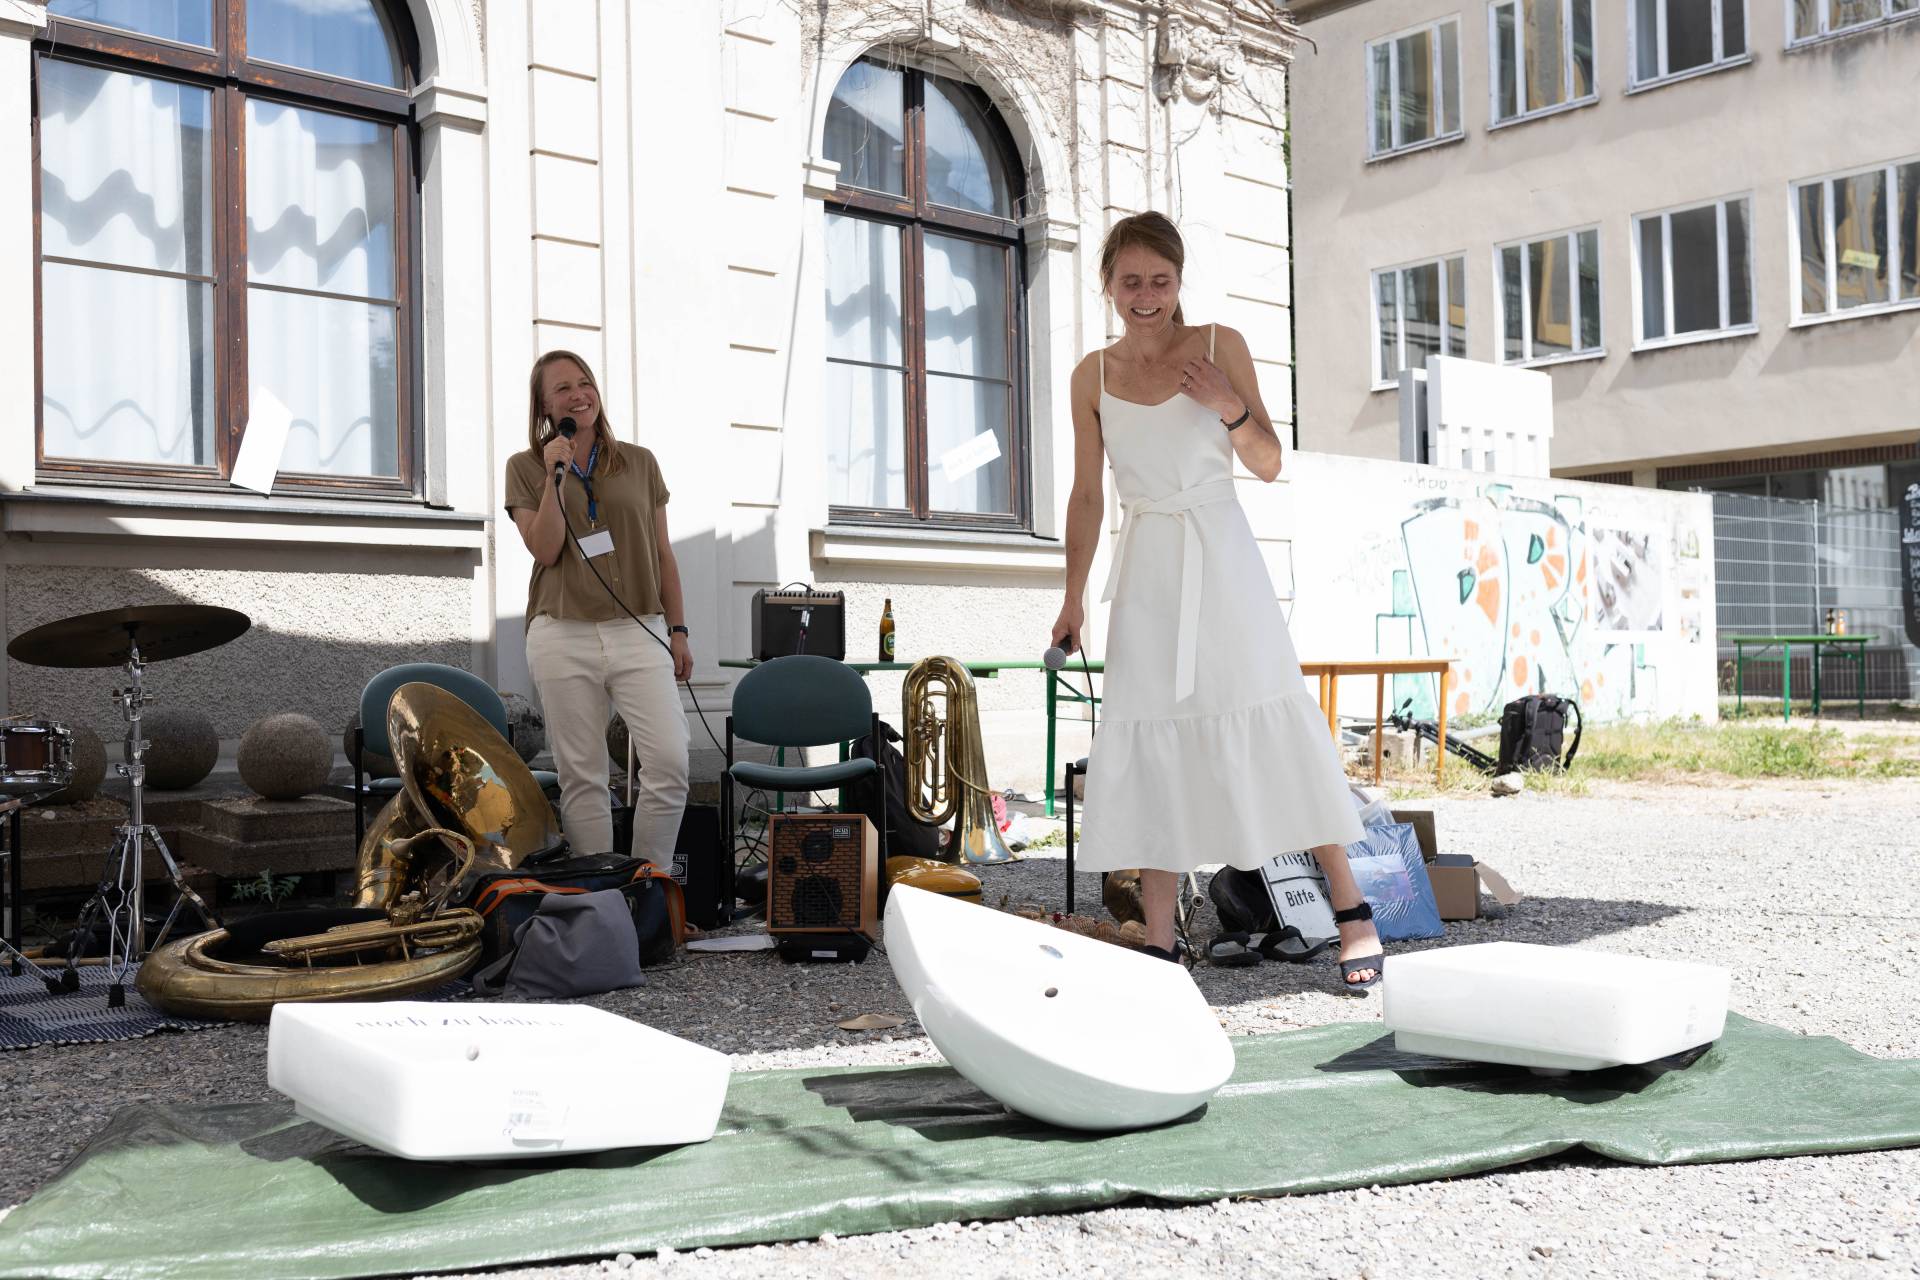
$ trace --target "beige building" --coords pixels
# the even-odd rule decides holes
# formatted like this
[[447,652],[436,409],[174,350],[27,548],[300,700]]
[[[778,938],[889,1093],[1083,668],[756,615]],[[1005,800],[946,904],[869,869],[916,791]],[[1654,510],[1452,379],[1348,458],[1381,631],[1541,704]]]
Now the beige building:
[[[245,610],[254,628],[234,644],[155,669],[162,704],[204,708],[229,746],[260,715],[300,710],[338,731],[370,675],[400,660],[448,661],[528,692],[522,630],[530,558],[500,505],[506,459],[526,446],[527,369],[538,351],[566,347],[594,363],[615,429],[656,452],[673,495],[668,516],[687,592],[699,701],[720,733],[755,590],[803,580],[847,593],[850,659],[872,658],[882,601],[892,598],[902,655],[1037,660],[1061,601],[1071,448],[1068,372],[1111,331],[1096,272],[1099,239],[1117,217],[1155,207],[1183,220],[1189,240],[1188,313],[1241,327],[1260,357],[1266,400],[1284,410],[1292,396],[1283,110],[1290,37],[1208,0],[912,0],[671,0],[243,0],[149,6],[142,0],[0,0],[0,595],[8,633],[87,610],[188,600]],[[982,687],[992,781],[1033,790],[1041,783],[1042,677],[1024,671]],[[118,733],[107,672],[65,672],[5,663],[0,704]],[[232,483],[249,439],[286,431],[270,493]],[[712,774],[716,752],[696,724],[697,771]],[[898,713],[898,680],[873,684],[879,707]]]
[[1553,474],[1887,506],[1887,466],[1914,461],[1920,415],[1920,7],[1908,0],[1475,0],[1306,0],[1295,8],[1306,35],[1292,85],[1292,151],[1297,244],[1299,445],[1304,448],[1392,458],[1401,455],[1396,374],[1434,352],[1546,369],[1553,379]]

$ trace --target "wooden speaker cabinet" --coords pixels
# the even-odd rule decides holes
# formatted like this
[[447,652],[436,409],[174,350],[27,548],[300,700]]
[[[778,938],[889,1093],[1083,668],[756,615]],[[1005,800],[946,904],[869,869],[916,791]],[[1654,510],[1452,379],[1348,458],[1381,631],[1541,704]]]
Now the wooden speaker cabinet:
[[872,940],[877,934],[879,850],[877,830],[864,815],[852,813],[774,814],[769,823],[768,890],[767,922],[769,934],[849,932]]

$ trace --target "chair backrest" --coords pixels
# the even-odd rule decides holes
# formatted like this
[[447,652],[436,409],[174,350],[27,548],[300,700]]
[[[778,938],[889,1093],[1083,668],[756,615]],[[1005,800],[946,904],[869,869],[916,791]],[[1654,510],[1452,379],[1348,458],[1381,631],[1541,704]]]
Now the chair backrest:
[[360,718],[365,749],[379,755],[391,755],[387,726],[387,711],[394,691],[403,684],[418,682],[430,684],[454,694],[480,714],[505,738],[509,737],[506,708],[499,694],[477,675],[459,668],[437,663],[409,663],[391,667],[374,676],[364,687],[360,703]]
[[823,656],[802,654],[777,657],[751,668],[734,689],[731,703],[735,734],[750,741],[769,746],[810,746],[859,738],[872,732],[872,694],[860,673],[844,663]]

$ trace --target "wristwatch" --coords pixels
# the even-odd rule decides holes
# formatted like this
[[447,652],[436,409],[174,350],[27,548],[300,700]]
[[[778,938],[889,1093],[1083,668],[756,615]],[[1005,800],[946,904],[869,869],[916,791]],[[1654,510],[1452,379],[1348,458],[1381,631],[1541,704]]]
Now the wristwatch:
[[669,635],[678,634],[690,637],[690,632],[688,627],[684,625],[672,625],[667,628]]

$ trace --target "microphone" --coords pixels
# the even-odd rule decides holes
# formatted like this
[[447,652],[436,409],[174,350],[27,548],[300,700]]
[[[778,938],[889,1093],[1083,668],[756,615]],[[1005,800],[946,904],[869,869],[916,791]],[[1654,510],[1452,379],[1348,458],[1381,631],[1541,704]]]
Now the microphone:
[[1067,647],[1063,648],[1060,644],[1056,644],[1045,650],[1042,660],[1046,670],[1057,672],[1065,668],[1068,655],[1075,647],[1072,636],[1069,634],[1060,638],[1067,642]]
[[[577,424],[573,417],[563,417],[558,423],[556,429],[560,436],[570,440],[577,434]],[[554,467],[554,477],[556,482],[563,478],[564,471],[566,464],[557,462]]]

